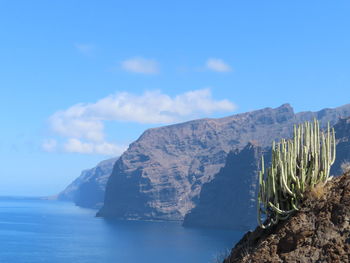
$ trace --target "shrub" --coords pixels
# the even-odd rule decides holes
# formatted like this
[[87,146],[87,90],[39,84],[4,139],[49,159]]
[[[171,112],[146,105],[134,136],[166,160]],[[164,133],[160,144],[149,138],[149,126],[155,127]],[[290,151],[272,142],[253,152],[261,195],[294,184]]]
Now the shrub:
[[308,198],[310,197],[315,200],[320,199],[323,195],[324,197],[325,191],[325,187],[324,183],[321,182],[319,183],[312,188],[310,190],[307,195],[307,199]]
[[346,161],[341,164],[341,168],[344,174],[345,173],[346,173],[350,171],[350,162]]
[[220,263],[224,262],[225,259],[228,258],[231,252],[231,250],[229,249],[225,249],[221,251],[218,254],[217,253],[213,259],[213,263]]

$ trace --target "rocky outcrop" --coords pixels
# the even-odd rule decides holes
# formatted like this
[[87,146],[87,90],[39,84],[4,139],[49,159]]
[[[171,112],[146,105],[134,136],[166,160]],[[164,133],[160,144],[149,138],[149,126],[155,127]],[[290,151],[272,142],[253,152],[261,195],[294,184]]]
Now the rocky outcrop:
[[335,262],[350,262],[350,174],[348,173],[340,177],[336,177],[331,181],[321,190],[309,192],[307,199],[303,203],[302,209],[286,221],[280,221],[279,224],[269,229],[263,230],[259,227],[253,232],[249,232],[237,243],[224,263],[242,263],[287,262],[293,263],[298,262],[302,263],[311,262],[324,263]]
[[250,143],[242,150],[237,150],[229,153],[225,165],[219,172],[211,182],[204,184],[201,191],[198,205],[189,212],[185,217],[183,225],[186,226],[228,228],[245,231],[256,227],[256,202],[257,184],[258,180],[257,176],[260,168],[261,158],[262,154],[268,163],[271,158],[271,152],[270,148],[264,150],[260,147]]
[[82,207],[93,208],[98,208],[102,207],[104,199],[105,190],[108,179],[112,172],[115,163],[118,158],[113,158],[101,162],[95,167],[91,169],[84,170],[79,177],[72,182],[69,186],[58,195],[58,200],[71,201],[77,205]]
[[311,120],[315,117],[319,119],[324,126],[329,120],[333,125],[340,116],[350,116],[350,105],[334,109],[326,109],[319,112],[306,112],[295,114],[290,105],[286,104],[274,109],[269,108],[218,119],[204,119],[148,130],[135,142],[131,144],[129,148],[117,161],[107,185],[104,205],[98,214],[100,216],[133,219],[183,220],[184,216],[198,204],[199,194],[204,184],[211,181],[225,164],[229,151],[242,150],[250,141],[263,147],[270,146],[272,141],[291,136],[293,124],[307,120]]

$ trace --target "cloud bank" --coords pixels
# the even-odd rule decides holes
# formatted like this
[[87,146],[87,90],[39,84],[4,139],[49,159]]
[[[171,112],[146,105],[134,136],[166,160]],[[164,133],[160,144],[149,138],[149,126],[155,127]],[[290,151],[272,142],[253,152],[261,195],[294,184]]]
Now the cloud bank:
[[[67,139],[63,149],[68,152],[91,153],[114,155],[120,154],[125,148],[125,146],[121,146],[105,141],[104,121],[108,121],[131,122],[143,124],[166,124],[183,121],[198,117],[209,115],[216,112],[229,112],[235,110],[235,105],[227,100],[217,100],[213,99],[210,89],[201,89],[183,93],[172,97],[159,91],[148,91],[140,95],[124,92],[114,94],[101,99],[94,103],[80,103],[72,106],[65,110],[58,111],[52,115],[49,119],[50,128],[54,133]],[[50,144],[45,146],[50,149]]]
[[115,155],[120,155],[126,150],[126,146],[120,146],[115,144],[102,141],[103,142],[84,142],[78,139],[74,138],[71,138],[67,140],[68,141],[64,144],[63,149],[67,152],[77,153],[92,154],[112,155],[117,156]]

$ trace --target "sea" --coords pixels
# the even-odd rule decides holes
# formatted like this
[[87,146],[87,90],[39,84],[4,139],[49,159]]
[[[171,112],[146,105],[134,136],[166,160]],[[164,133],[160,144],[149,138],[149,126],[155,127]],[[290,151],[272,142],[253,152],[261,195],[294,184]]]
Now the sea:
[[0,263],[38,263],[42,262],[55,263],[102,263],[106,262],[121,263],[211,263],[222,262],[223,258],[237,241],[242,237],[243,233],[239,231],[195,228],[183,228],[179,222],[160,222],[109,220],[95,217],[96,210],[80,208],[71,203],[58,201],[17,198],[0,198]]

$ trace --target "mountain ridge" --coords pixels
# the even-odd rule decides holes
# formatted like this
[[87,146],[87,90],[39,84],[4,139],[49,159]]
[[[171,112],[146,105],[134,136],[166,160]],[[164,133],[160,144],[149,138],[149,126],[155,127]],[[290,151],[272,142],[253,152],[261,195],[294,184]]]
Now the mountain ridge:
[[132,143],[116,163],[107,184],[104,205],[99,212],[98,216],[133,219],[182,220],[188,212],[198,204],[203,184],[210,182],[225,164],[226,158],[229,152],[235,150],[242,150],[248,142],[254,142],[263,147],[271,146],[271,141],[291,137],[294,124],[315,118],[319,118],[321,124],[324,128],[328,121],[333,125],[341,117],[350,115],[350,103],[334,109],[324,109],[317,112],[308,111],[295,114],[290,104],[284,104],[276,109],[268,108],[234,115],[217,119],[208,118],[160,127],[146,130],[136,141]]

